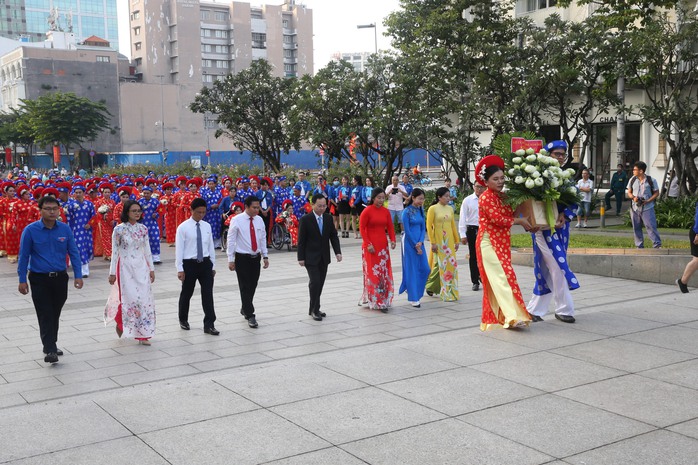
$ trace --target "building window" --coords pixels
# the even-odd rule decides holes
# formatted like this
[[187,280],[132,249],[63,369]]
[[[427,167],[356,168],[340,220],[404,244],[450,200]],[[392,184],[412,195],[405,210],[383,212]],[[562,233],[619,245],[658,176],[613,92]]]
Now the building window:
[[217,61],[216,62],[216,67],[222,69],[228,69],[228,61],[223,60],[219,60]]
[[289,19],[285,18],[282,20],[283,28],[288,29],[289,27],[290,22]]
[[254,33],[253,31],[252,36],[252,48],[255,48],[262,49],[266,48],[266,34],[264,33]]
[[110,57],[108,56],[98,56],[100,55],[96,56],[96,61],[98,62],[109,63],[110,61]]
[[133,28],[134,34],[135,36],[139,36],[141,33],[141,27],[139,26]]
[[557,0],[519,0],[522,5],[523,3],[523,10],[526,12],[532,12],[540,9],[551,8],[557,6]]
[[284,50],[284,57],[287,58],[294,58],[295,51],[293,50]]
[[213,75],[202,75],[202,82],[207,83],[212,83],[213,81]]
[[138,20],[140,17],[140,12],[138,11],[134,11],[131,15],[131,20]]
[[203,37],[211,37],[211,32],[213,32],[209,29],[201,29],[200,32],[200,36]]
[[218,53],[224,54],[228,54],[229,50],[227,45],[216,45],[215,48],[215,52]]
[[283,42],[287,44],[291,44],[294,43],[294,39],[293,36],[288,35],[284,35],[283,38]]
[[201,52],[207,53],[211,53],[213,48],[212,45],[208,44],[201,44]]
[[142,46],[142,43],[141,42],[138,42],[134,43],[134,46],[135,50],[141,50]]
[[285,64],[284,67],[284,71],[287,73],[295,73],[296,71],[296,65],[294,64]]
[[210,18],[210,10],[200,10],[200,19],[203,20],[209,20]]
[[134,62],[135,66],[140,66],[142,63],[142,58],[140,57],[136,58],[135,58]]
[[215,30],[215,37],[218,38],[228,38],[228,31],[224,30]]
[[227,21],[228,19],[228,13],[226,12],[222,12],[218,11],[216,12],[215,13],[215,20],[218,21]]
[[212,60],[208,59],[203,59],[202,62],[202,67],[212,67]]

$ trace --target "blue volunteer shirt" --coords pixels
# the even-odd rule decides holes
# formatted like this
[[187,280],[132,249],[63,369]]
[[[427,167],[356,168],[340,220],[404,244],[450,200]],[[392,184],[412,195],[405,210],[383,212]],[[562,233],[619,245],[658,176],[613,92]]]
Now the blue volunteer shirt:
[[81,267],[82,265],[79,253],[70,226],[57,220],[54,227],[50,229],[45,226],[41,219],[26,226],[21,237],[18,264],[19,283],[27,283],[27,271],[29,270],[35,273],[45,273],[62,271],[66,270],[66,255],[69,255],[75,278],[82,279]]

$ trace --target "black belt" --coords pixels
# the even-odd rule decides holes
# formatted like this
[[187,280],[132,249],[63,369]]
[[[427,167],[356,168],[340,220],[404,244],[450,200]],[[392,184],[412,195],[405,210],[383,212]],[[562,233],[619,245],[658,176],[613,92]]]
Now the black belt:
[[31,271],[30,272],[31,275],[41,276],[45,277],[54,278],[67,274],[67,270],[62,270],[62,271],[43,273],[39,273]]
[[248,254],[240,253],[236,252],[235,255],[238,255],[254,259],[255,258],[259,258],[261,255],[261,253],[253,254]]
[[467,224],[466,229],[479,229],[479,226],[469,225],[468,226]]
[[190,261],[200,263],[207,260],[210,260],[210,258],[209,256],[205,256],[201,261],[195,258],[187,259],[183,259],[183,261],[187,261],[188,262]]

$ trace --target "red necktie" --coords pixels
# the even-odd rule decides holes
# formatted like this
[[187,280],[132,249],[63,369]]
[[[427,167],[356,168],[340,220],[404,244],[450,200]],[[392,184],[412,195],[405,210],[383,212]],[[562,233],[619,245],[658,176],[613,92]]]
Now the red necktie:
[[250,217],[250,228],[251,248],[253,252],[257,252],[257,242],[253,219],[254,221],[254,217]]

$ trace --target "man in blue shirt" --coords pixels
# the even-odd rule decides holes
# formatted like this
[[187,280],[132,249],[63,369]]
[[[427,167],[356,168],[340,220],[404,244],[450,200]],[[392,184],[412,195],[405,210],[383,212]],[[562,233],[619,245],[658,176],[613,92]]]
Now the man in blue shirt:
[[81,289],[83,285],[80,256],[70,226],[57,220],[60,214],[60,206],[58,200],[52,197],[42,197],[39,201],[41,219],[28,225],[22,233],[18,260],[19,292],[24,295],[28,294],[27,271],[29,270],[29,284],[31,284],[32,299],[37,315],[42,343],[45,356],[44,361],[48,363],[58,363],[58,355],[64,355],[56,346],[61,310],[67,298],[68,286],[68,274],[66,270],[66,255],[69,255],[75,278],[74,283],[75,288]]

